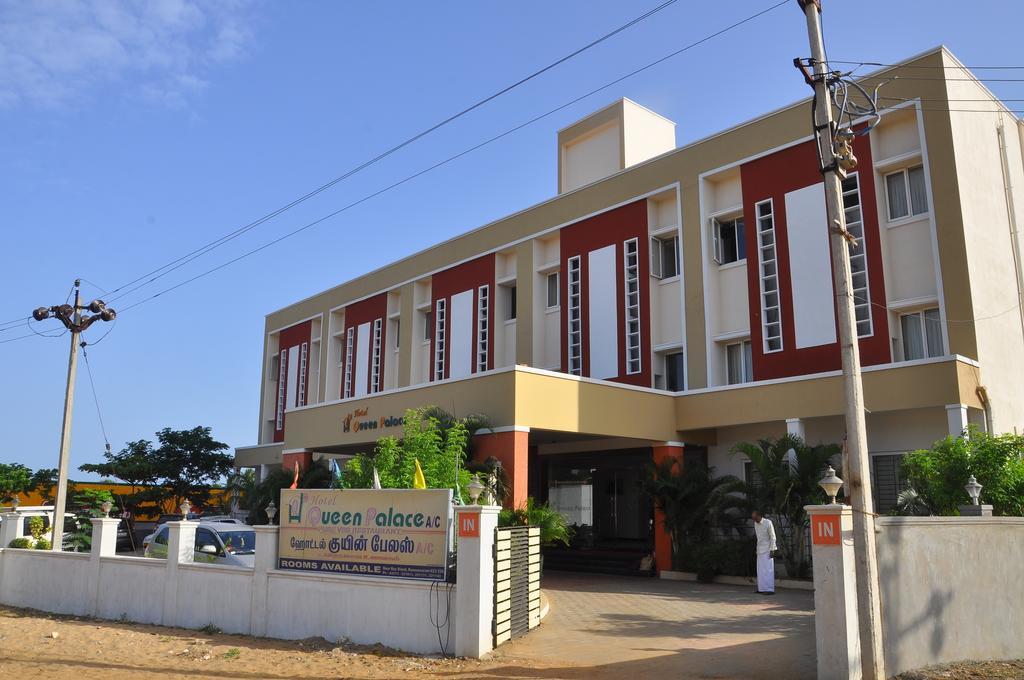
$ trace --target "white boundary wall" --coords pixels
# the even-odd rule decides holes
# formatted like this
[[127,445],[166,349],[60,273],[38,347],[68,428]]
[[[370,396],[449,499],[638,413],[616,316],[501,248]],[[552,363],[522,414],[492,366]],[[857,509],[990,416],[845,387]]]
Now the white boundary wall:
[[[890,676],[930,665],[963,660],[1010,660],[1024,657],[1024,580],[1021,566],[1024,562],[1024,517],[880,517],[875,520],[886,675]],[[848,632],[857,630],[856,578],[853,563],[852,511],[847,505],[806,506],[811,517],[835,515],[840,523],[839,544],[813,544],[818,679],[840,678],[844,680],[861,678],[860,639]]]
[[[192,563],[196,522],[172,522],[167,560],[114,555],[117,519],[94,518],[92,554],[1,548],[0,553],[0,604],[64,614],[191,628],[213,625],[226,632],[286,639],[303,639],[319,635],[331,641],[346,639],[359,644],[379,643],[408,652],[427,654],[440,653],[439,632],[430,618],[441,621],[440,637],[450,653],[477,657],[490,651],[491,617],[480,613],[493,611],[493,582],[472,571],[493,560],[494,523],[476,539],[460,542],[458,578],[463,585],[448,592],[448,584],[437,584],[432,594],[430,582],[276,570],[278,526],[257,527],[255,569]],[[466,507],[458,511],[473,511],[496,517],[498,508]],[[3,520],[19,520],[11,512]]]

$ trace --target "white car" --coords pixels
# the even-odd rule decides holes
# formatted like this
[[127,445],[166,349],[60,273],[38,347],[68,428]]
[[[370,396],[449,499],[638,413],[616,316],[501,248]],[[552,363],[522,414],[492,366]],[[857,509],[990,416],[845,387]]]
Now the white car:
[[[255,555],[255,531],[251,526],[227,522],[202,522],[196,530],[194,560],[198,563],[210,563],[253,568]],[[156,531],[145,538],[143,543],[145,557],[166,558],[169,532],[169,527],[162,525]]]

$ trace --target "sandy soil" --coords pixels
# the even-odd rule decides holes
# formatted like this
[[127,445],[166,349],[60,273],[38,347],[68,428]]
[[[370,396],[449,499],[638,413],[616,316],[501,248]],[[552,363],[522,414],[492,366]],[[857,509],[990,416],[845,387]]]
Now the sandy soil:
[[485,661],[406,656],[384,648],[331,643],[321,638],[292,642],[217,633],[53,615],[35,611],[0,607],[0,678],[63,678],[116,680],[198,678],[251,680],[285,678],[308,679],[349,678],[444,677],[480,678],[493,676],[488,670],[499,667],[507,669],[516,662],[506,657]]
[[1019,680],[1024,678],[1024,660],[1003,662],[963,662],[947,664],[909,672],[897,676],[894,680]]

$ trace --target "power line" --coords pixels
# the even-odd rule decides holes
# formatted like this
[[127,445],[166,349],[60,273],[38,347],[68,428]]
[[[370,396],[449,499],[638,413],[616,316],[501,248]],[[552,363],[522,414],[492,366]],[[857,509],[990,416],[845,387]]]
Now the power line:
[[827,59],[828,64],[838,64],[892,68],[931,69],[948,69],[971,70],[1024,70],[1024,66],[1014,65],[980,66],[959,66],[920,65],[900,64],[888,64],[870,61],[839,60],[831,59]]
[[321,193],[446,125],[588,50],[596,46],[674,4],[678,0],[667,0],[659,5],[557,60],[501,89],[418,133],[324,184],[265,215],[174,260],[116,288],[109,293],[113,296],[110,301],[116,300],[157,280],[194,260]]
[[102,415],[89,359],[86,347],[87,343],[81,342],[81,349],[86,366],[92,394],[101,430],[105,443],[107,452],[110,452],[111,448],[107,435],[104,422]]
[[625,80],[645,71],[749,22],[782,6],[788,4],[789,0],[781,1],[730,25],[690,43],[679,49],[600,86],[563,104],[432,165],[348,204],[317,219],[205,271],[122,308],[121,314],[158,297],[222,269],[336,216],[348,210],[477,150],[554,114]]

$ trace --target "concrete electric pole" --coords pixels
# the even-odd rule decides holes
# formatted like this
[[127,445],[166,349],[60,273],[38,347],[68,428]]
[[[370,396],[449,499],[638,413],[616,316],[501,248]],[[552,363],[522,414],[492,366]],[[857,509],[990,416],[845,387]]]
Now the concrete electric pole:
[[848,470],[843,471],[849,483],[854,523],[854,541],[863,677],[869,680],[885,680],[874,515],[866,434],[863,392],[849,250],[855,240],[846,227],[841,181],[857,164],[849,145],[854,137],[851,130],[838,128],[833,119],[829,69],[826,61],[820,20],[821,0],[797,0],[806,17],[811,56],[812,75],[806,76],[815,91],[814,130],[825,188],[827,215],[845,393],[845,421],[847,433]]
[[[33,311],[32,317],[38,322],[53,316],[60,320],[71,333],[71,343],[69,355],[67,382],[63,416],[58,471],[58,480],[51,531],[51,550],[61,551],[68,478],[73,405],[79,343],[81,333],[97,320],[108,322],[116,318],[116,312],[106,306],[102,300],[95,300],[85,307],[80,305],[80,280],[76,279],[74,285],[75,292],[73,305],[64,304],[48,308],[41,307]],[[82,315],[83,310],[93,312],[92,316]]]

